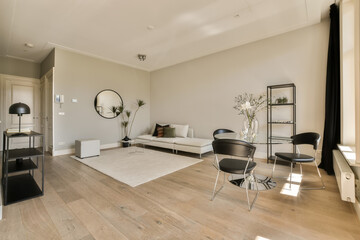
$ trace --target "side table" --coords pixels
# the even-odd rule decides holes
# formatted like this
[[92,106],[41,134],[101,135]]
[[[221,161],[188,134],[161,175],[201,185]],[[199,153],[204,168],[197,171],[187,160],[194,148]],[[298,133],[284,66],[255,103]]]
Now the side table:
[[[26,133],[8,133],[4,130],[3,135],[2,171],[2,181],[4,206],[13,203],[44,195],[44,147],[35,147],[35,138],[37,137],[41,138],[41,142],[44,143],[44,135],[33,131]],[[14,149],[10,149],[10,138],[28,138],[29,144],[29,148]],[[35,169],[39,169],[41,176],[41,190],[35,179]],[[39,158],[41,158],[41,172],[39,168]],[[17,173],[15,174],[11,175],[13,173]]]

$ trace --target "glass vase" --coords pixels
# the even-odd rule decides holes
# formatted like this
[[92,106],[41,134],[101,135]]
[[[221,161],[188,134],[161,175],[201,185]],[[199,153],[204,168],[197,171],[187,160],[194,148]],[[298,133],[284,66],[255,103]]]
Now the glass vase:
[[250,118],[246,116],[245,116],[243,124],[242,132],[244,140],[249,142],[253,142],[255,139],[258,133],[259,124],[257,119],[256,117]]

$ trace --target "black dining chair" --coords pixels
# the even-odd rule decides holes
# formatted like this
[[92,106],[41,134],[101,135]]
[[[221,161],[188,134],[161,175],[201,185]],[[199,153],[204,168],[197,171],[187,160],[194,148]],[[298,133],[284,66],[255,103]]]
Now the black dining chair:
[[[272,173],[272,177],[273,177],[275,169],[277,158],[281,158],[282,160],[289,161],[291,165],[290,168],[291,171],[290,176],[290,189],[292,184],[292,180],[293,164],[298,162],[300,165],[300,173],[302,177],[302,163],[314,162],[316,168],[322,184],[322,187],[318,188],[300,188],[303,189],[313,190],[320,189],[326,189],[321,175],[315,160],[317,149],[321,138],[318,133],[311,132],[307,132],[292,136],[292,142],[296,147],[296,153],[279,152],[275,153],[275,158]],[[303,144],[312,145],[314,150],[314,156],[307,155],[301,154],[297,146]]]
[[215,135],[223,133],[234,133],[234,131],[227,129],[218,129],[213,132],[213,137],[215,141],[217,138],[216,139]]
[[[215,157],[213,165],[217,170],[217,174],[212,196],[211,200],[213,200],[218,192],[222,189],[225,183],[225,177],[226,173],[235,174],[243,174],[245,182],[247,199],[249,211],[251,210],[257,198],[259,191],[258,189],[256,176],[254,175],[254,171],[256,166],[256,162],[254,162],[254,155],[256,147],[246,142],[240,140],[226,139],[218,139],[214,140],[212,144]],[[257,192],[255,197],[251,204],[250,204],[248,191],[249,181],[255,182]],[[223,183],[219,190],[216,191],[217,182],[221,171],[224,173]],[[219,155],[227,155],[232,157],[226,157],[219,160]],[[237,158],[231,158],[236,156]]]

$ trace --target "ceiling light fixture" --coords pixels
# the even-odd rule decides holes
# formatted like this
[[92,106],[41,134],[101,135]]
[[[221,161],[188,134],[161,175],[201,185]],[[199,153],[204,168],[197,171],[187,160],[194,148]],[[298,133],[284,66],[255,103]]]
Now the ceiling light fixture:
[[25,43],[24,45],[29,48],[33,48],[34,46],[34,44],[30,43]]
[[139,54],[137,55],[139,60],[141,61],[145,61],[146,59],[146,55],[144,54]]

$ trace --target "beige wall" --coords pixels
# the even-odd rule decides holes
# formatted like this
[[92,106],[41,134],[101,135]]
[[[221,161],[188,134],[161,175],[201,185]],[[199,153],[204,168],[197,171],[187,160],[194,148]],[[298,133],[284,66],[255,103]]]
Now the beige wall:
[[0,57],[0,72],[1,74],[5,74],[33,78],[40,78],[40,64],[32,62],[25,61],[17,59],[5,57]]
[[[65,102],[60,109],[60,104],[55,104],[54,109],[54,146],[56,151],[59,150],[73,148],[75,139],[83,139],[90,138],[99,139],[102,145],[109,144],[116,144],[123,138],[120,126],[120,118],[110,119],[106,119],[99,116],[94,108],[94,99],[98,92],[104,89],[112,89],[118,92],[121,96],[125,104],[130,109],[134,111],[136,99],[142,99],[147,103],[138,113],[137,118],[134,124],[131,136],[131,138],[149,129],[150,117],[150,77],[148,72],[93,58],[59,49],[55,49],[54,94],[63,94],[65,97]],[[71,98],[76,98],[78,103],[71,103]],[[63,116],[59,115],[58,112],[65,112]]]
[[[329,31],[329,20],[325,22],[295,31],[242,46],[194,60],[156,71],[151,73],[151,123],[164,122],[188,124],[195,129],[195,136],[199,137],[212,138],[212,132],[218,128],[227,128],[240,131],[243,119],[233,108],[234,104],[234,97],[245,92],[257,94],[266,92],[266,86],[291,82],[295,83],[297,87],[297,132],[314,131],[323,134],[327,54]],[[266,110],[257,115],[260,123],[260,133],[265,139],[266,133]],[[257,150],[264,153],[267,149],[261,145]]]
[[55,66],[55,49],[53,49],[48,55],[41,63],[40,66],[40,75],[41,77],[45,75],[49,70]]

